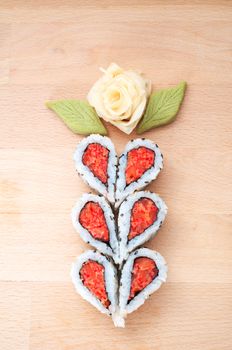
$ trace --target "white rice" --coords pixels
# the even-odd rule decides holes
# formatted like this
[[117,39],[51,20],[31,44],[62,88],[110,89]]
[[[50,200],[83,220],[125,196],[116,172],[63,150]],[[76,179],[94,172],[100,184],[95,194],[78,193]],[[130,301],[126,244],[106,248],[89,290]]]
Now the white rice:
[[[76,169],[80,175],[87,184],[98,192],[105,196],[113,204],[115,200],[114,196],[116,178],[117,162],[117,157],[114,146],[112,142],[108,137],[104,137],[100,135],[96,134],[92,134],[81,141],[78,145],[76,150],[74,154],[74,158]],[[107,173],[108,177],[107,186],[103,183],[92,173],[88,167],[84,165],[82,159],[84,152],[87,146],[92,143],[97,143],[109,150],[109,154],[108,163]]]
[[[126,198],[130,194],[137,190],[144,188],[149,183],[157,177],[160,171],[163,167],[163,157],[159,148],[157,144],[155,144],[151,141],[146,139],[135,139],[128,142],[123,153],[119,159],[119,164],[117,176],[116,187],[116,191],[115,198],[116,202],[115,206],[118,207],[125,197]],[[126,181],[125,172],[127,164],[127,153],[133,149],[139,148],[140,147],[145,147],[151,149],[155,154],[155,160],[153,166],[148,169],[137,181],[135,181],[128,185],[126,185]]]
[[[122,270],[119,292],[119,312],[117,312],[117,318],[118,324],[122,326],[124,318],[130,313],[134,311],[140,307],[151,294],[159,289],[162,283],[166,281],[167,275],[167,266],[165,261],[163,257],[159,253],[146,248],[142,248],[137,250],[130,254]],[[146,257],[150,258],[154,260],[159,271],[158,276],[128,303],[130,293],[132,273],[134,262],[134,260],[139,257]]]
[[[75,262],[72,266],[71,273],[71,278],[77,292],[86,300],[94,306],[101,312],[110,316],[117,311],[118,300],[117,293],[118,287],[117,272],[114,266],[105,256],[91,250],[88,250],[77,258]],[[92,260],[97,262],[104,266],[105,270],[104,273],[105,281],[105,285],[108,298],[110,302],[109,308],[106,308],[97,297],[93,295],[89,289],[85,287],[80,277],[80,270],[84,263],[90,260]]]
[[[127,197],[122,203],[119,209],[118,220],[118,232],[120,243],[120,257],[119,259],[120,263],[125,260],[130,252],[150,239],[156,234],[163,222],[167,213],[167,207],[165,203],[157,194],[147,191],[140,191],[133,194]],[[128,242],[128,237],[130,230],[130,222],[132,211],[134,204],[142,198],[148,198],[152,200],[155,204],[159,210],[158,211],[157,218],[152,225],[151,225],[142,233],[136,236],[129,241]]]
[[[74,227],[84,241],[89,244],[96,248],[101,252],[112,257],[117,264],[118,260],[119,250],[117,237],[116,233],[115,220],[114,215],[110,206],[104,197],[92,194],[85,193],[77,202],[72,211],[71,218],[72,216],[72,222]],[[109,232],[109,244],[96,239],[89,233],[89,231],[82,226],[79,220],[80,213],[83,208],[88,202],[93,202],[99,204],[103,211],[106,222]]]

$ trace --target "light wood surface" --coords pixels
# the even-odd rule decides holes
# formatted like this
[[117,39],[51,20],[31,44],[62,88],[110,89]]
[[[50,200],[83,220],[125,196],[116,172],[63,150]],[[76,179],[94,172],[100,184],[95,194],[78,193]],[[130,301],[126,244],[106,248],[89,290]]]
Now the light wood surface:
[[[0,110],[1,128],[0,149],[0,350],[157,350],[232,350],[232,263],[231,200],[232,196],[231,175],[231,146],[232,69],[231,60],[232,38],[232,1],[138,1],[136,7],[132,1],[33,1],[5,1],[0,4]],[[110,319],[100,313],[75,293],[69,274],[71,264],[77,255],[87,248],[72,228],[69,211],[79,196],[90,189],[76,176],[72,159],[73,151],[81,137],[73,134],[43,105],[46,100],[66,98],[85,98],[90,87],[100,75],[98,66],[107,67],[112,60],[125,67],[144,71],[156,88],[171,86],[185,79],[188,83],[188,89],[183,106],[176,122],[168,126],[148,132],[144,136],[156,141],[162,150],[165,160],[164,170],[150,188],[162,195],[169,208],[167,219],[157,237],[146,246],[158,250],[166,259],[169,266],[168,282],[137,311],[128,317],[126,329],[115,329]],[[107,126],[119,153],[129,138],[115,128]]]

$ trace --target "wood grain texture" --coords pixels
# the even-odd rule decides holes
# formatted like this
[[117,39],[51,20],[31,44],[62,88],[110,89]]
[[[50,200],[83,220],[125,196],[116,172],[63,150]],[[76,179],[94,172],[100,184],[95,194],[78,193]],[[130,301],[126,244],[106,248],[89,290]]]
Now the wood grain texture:
[[[232,346],[232,273],[232,254],[231,217],[232,203],[231,160],[232,138],[231,134],[232,82],[232,1],[141,1],[135,6],[133,1],[65,1],[52,0],[42,1],[7,0],[0,3],[0,104],[1,108],[0,167],[0,334],[1,350],[104,350],[108,349],[119,350],[231,350]],[[106,67],[112,60],[125,67],[143,70],[157,88],[173,85],[184,79],[189,83],[184,103],[176,122],[168,126],[148,132],[143,135],[158,143],[165,157],[164,169],[157,180],[149,187],[164,198],[169,208],[167,219],[156,238],[146,246],[158,250],[166,259],[169,266],[168,282],[137,311],[128,317],[126,329],[115,329],[110,319],[101,314],[76,294],[69,277],[70,266],[76,256],[87,248],[73,229],[70,218],[70,209],[81,194],[89,189],[75,174],[72,155],[80,136],[72,134],[44,104],[46,100],[64,98],[83,98],[99,75],[98,66]],[[107,125],[110,135],[119,153],[129,138],[116,129]]]

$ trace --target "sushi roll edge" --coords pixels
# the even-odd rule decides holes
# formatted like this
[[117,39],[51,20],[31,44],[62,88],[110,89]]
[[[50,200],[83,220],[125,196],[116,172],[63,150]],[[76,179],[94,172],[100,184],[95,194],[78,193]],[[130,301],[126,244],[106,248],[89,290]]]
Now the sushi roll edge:
[[[119,208],[118,223],[118,233],[120,241],[120,262],[126,259],[129,253],[149,240],[155,236],[165,219],[167,212],[167,207],[165,203],[161,197],[155,193],[148,191],[139,191],[132,194],[127,197],[122,203]],[[133,208],[136,202],[144,198],[151,199],[159,210],[157,216],[156,220],[141,233],[136,236],[129,241],[128,240],[128,235],[130,231],[131,223],[131,216]]]
[[[117,272],[112,262],[103,255],[96,251],[88,250],[79,256],[76,260],[72,265],[71,272],[71,278],[76,290],[81,296],[95,307],[101,312],[110,316],[116,312],[118,303],[118,297],[117,293],[118,289],[118,285]],[[80,271],[83,265],[87,262],[92,260],[104,266],[104,275],[105,287],[108,298],[110,303],[108,310],[101,302],[83,283],[80,276]]]
[[[96,134],[93,134],[85,138],[80,141],[74,153],[73,157],[75,162],[75,166],[77,171],[82,178],[84,182],[86,182],[90,187],[94,189],[98,192],[106,197],[110,201],[108,202],[114,203],[115,199],[114,196],[116,179],[117,161],[117,157],[114,145],[110,139],[110,138]],[[106,148],[109,152],[108,164],[107,169],[107,175],[108,179],[107,182],[107,186],[99,180],[83,162],[83,156],[86,149],[91,143],[96,143]]]
[[[80,236],[86,243],[91,245],[97,249],[101,252],[107,255],[112,257],[117,264],[119,253],[119,249],[117,236],[116,232],[115,219],[114,214],[109,204],[103,196],[84,193],[79,199],[76,203],[72,210],[71,215],[72,222],[75,229]],[[88,202],[93,202],[99,204],[99,205],[103,211],[106,223],[109,233],[109,244],[108,244],[93,237],[87,229],[83,227],[79,219],[82,210]]]
[[[118,207],[121,203],[128,195],[133,193],[137,190],[141,190],[148,185],[151,181],[155,180],[163,166],[163,156],[157,144],[150,140],[138,138],[128,142],[123,152],[119,158],[116,186],[115,201],[116,201],[115,206]],[[125,172],[127,164],[127,156],[128,152],[139,147],[144,147],[150,149],[154,152],[155,156],[154,164],[149,169],[144,172],[138,180],[134,181],[128,185],[126,185],[126,177]]]
[[[119,299],[120,315],[123,317],[139,308],[151,294],[158,290],[162,284],[162,283],[166,282],[168,268],[165,259],[158,252],[151,250],[147,248],[140,248],[130,254],[128,258],[123,267],[121,276],[119,292]],[[155,263],[158,269],[158,276],[155,277],[153,281],[149,284],[142,290],[128,303],[130,292],[132,276],[132,272],[135,259],[141,257],[146,257],[152,259]]]

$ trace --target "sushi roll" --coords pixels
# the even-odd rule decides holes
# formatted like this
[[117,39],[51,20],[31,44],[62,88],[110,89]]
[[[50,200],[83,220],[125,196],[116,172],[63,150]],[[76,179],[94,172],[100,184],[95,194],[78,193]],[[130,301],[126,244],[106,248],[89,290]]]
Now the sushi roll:
[[167,208],[165,203],[157,194],[147,191],[140,191],[129,196],[124,200],[119,208],[118,219],[118,232],[120,244],[120,257],[119,259],[120,263],[125,260],[130,252],[147,241],[156,234],[164,220],[167,212]]
[[110,316],[116,311],[118,303],[117,290],[118,292],[117,272],[113,264],[104,256],[97,252],[90,250],[84,253],[78,257],[76,261],[73,265],[71,271],[71,278],[77,292],[86,300],[94,306],[101,312],[109,316]]
[[120,281],[119,296],[119,310],[116,325],[123,326],[123,323],[126,316],[140,307],[151,294],[160,288],[161,284],[166,281],[167,275],[167,266],[165,260],[159,253],[146,248],[141,248],[130,254],[124,266],[123,267]]
[[112,211],[110,206],[104,197],[92,194],[85,193],[77,202],[75,206],[72,211],[72,222],[74,227],[84,241],[97,249],[101,252],[113,258],[117,262],[119,253],[118,242],[116,232],[115,222],[114,215]]
[[116,207],[118,207],[125,197],[137,190],[144,188],[149,183],[156,178],[160,171],[163,167],[163,157],[160,150],[158,146],[151,141],[146,139],[135,139],[127,143],[126,147],[122,155],[120,156],[117,176],[116,187]]
[[114,197],[116,177],[117,157],[114,146],[110,139],[96,134],[93,134],[83,139],[78,145],[74,155],[74,158],[76,169],[85,182],[91,187],[98,192],[106,197],[112,203],[114,203]]

